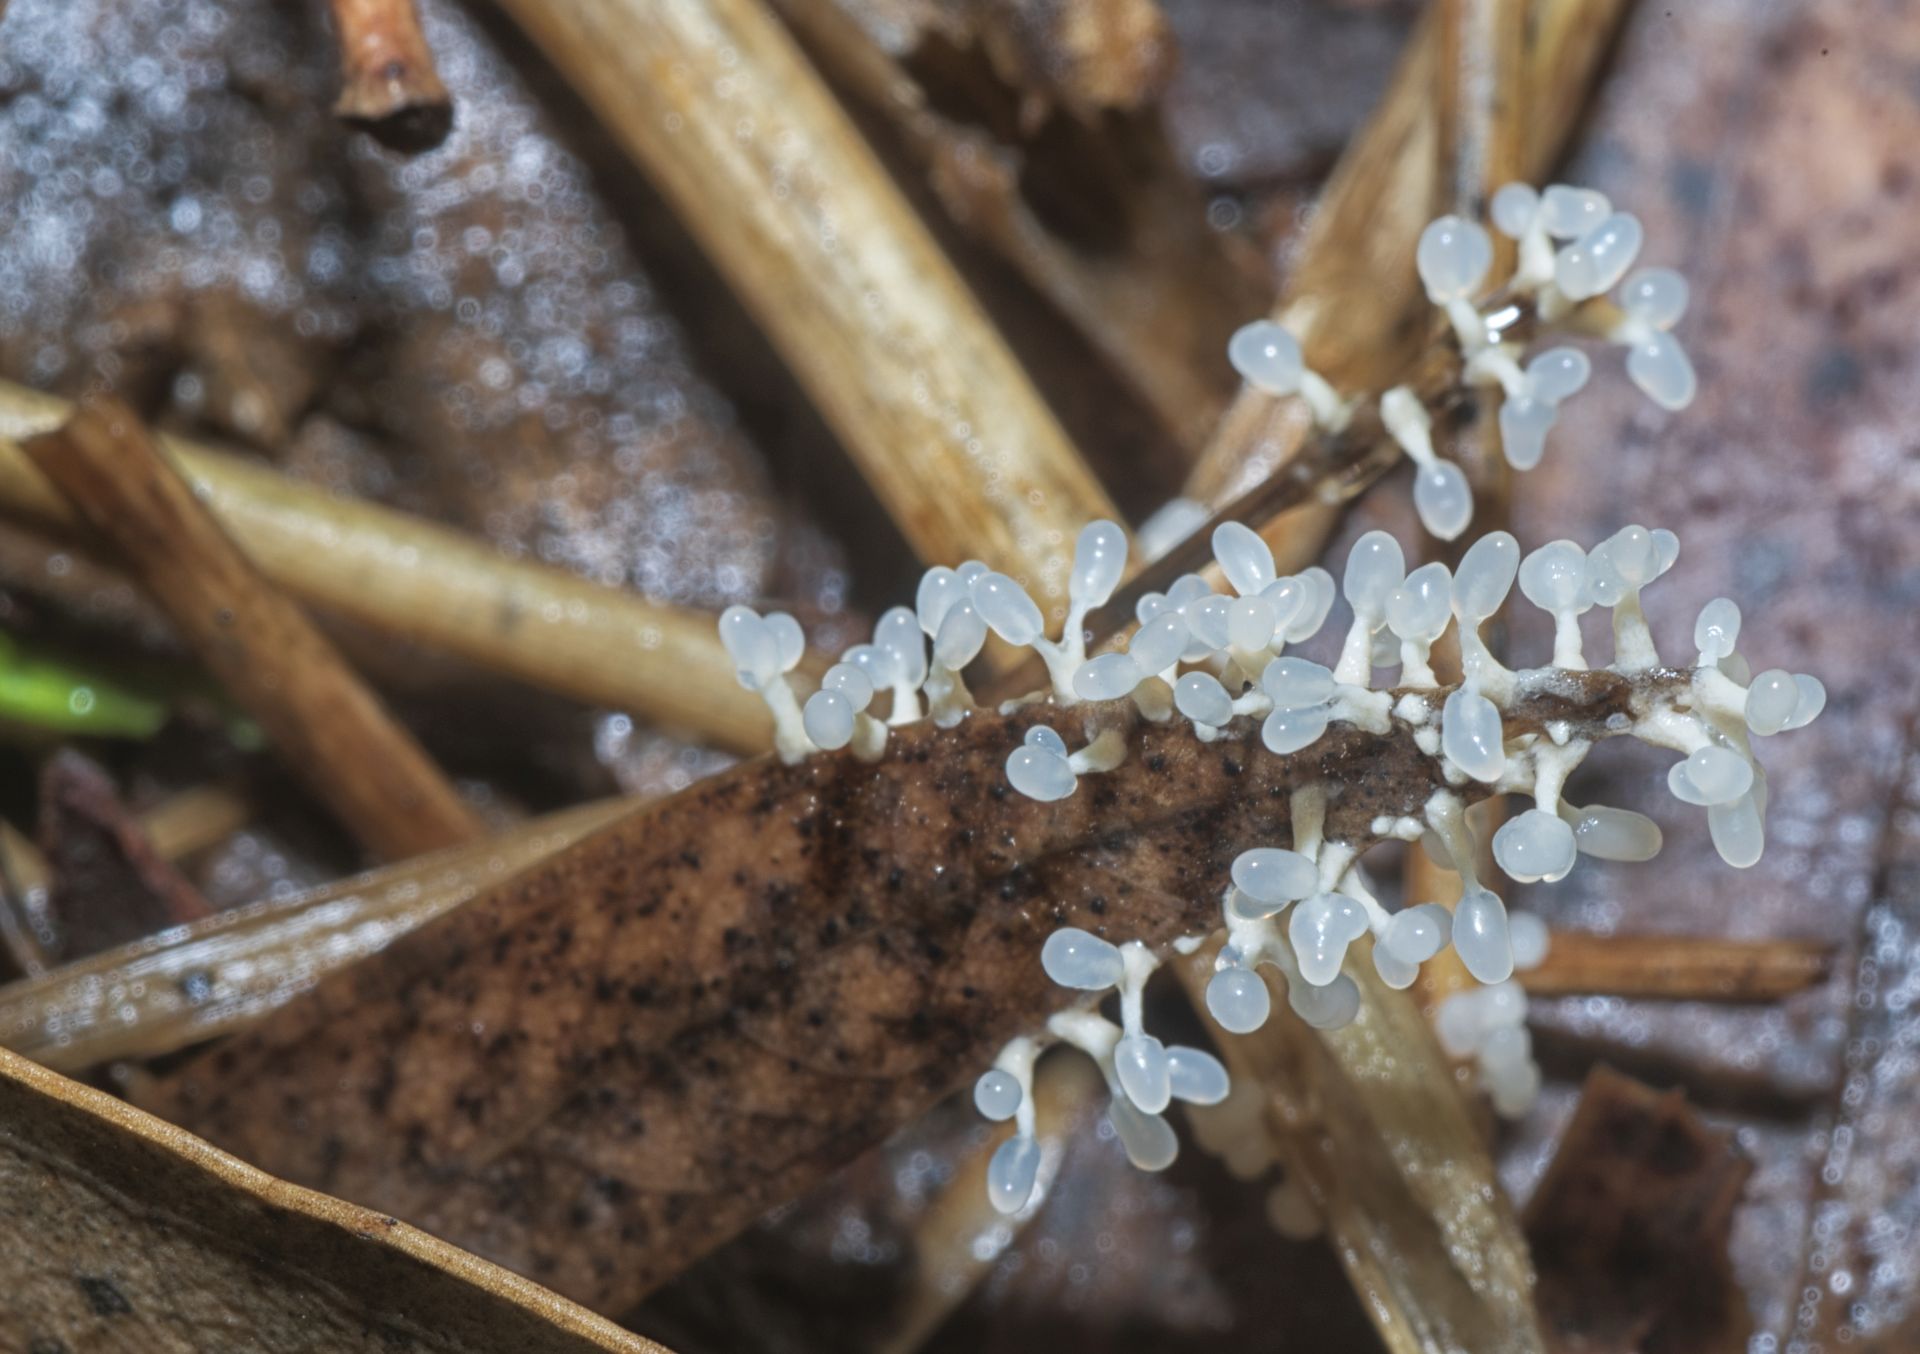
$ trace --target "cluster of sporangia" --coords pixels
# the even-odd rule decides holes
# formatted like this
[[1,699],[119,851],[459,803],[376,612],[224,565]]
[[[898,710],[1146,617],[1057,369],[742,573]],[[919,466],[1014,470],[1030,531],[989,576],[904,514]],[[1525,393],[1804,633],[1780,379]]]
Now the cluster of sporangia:
[[[1669,268],[1645,268],[1628,275],[1644,239],[1641,224],[1633,214],[1613,210],[1605,194],[1560,184],[1539,193],[1523,183],[1501,187],[1489,204],[1494,227],[1517,243],[1517,268],[1497,295],[1478,305],[1495,255],[1490,235],[1477,223],[1449,214],[1430,223],[1417,243],[1416,264],[1428,296],[1447,315],[1464,359],[1463,380],[1470,386],[1499,386],[1504,396],[1499,419],[1504,456],[1516,471],[1538,466],[1561,405],[1585,386],[1592,370],[1587,355],[1572,346],[1551,346],[1523,363],[1522,345],[1503,338],[1525,318],[1536,335],[1596,335],[1627,349],[1626,372],[1643,393],[1666,410],[1683,410],[1695,397],[1696,381],[1690,360],[1670,331],[1686,311],[1689,292],[1684,278]],[[1424,526],[1441,539],[1457,539],[1470,523],[1474,503],[1460,467],[1440,458],[1432,445],[1430,413],[1410,389],[1400,385],[1380,396],[1380,414],[1390,434],[1417,467],[1413,498]],[[1279,324],[1260,320],[1239,330],[1229,344],[1229,358],[1244,380],[1273,395],[1300,395],[1318,427],[1337,432],[1348,424],[1355,408],[1304,363],[1298,340]]]
[[[805,646],[794,618],[730,607],[719,626],[743,684],[766,697],[784,760],[845,748],[866,761],[885,756],[889,727],[927,716],[949,728],[976,708],[962,675],[992,633],[1046,662],[1054,706],[1130,700],[1148,722],[1186,721],[1203,742],[1240,720],[1258,720],[1264,748],[1281,758],[1310,747],[1336,722],[1379,737],[1399,732],[1437,762],[1444,784],[1413,817],[1375,820],[1368,842],[1323,837],[1331,785],[1311,784],[1292,792],[1290,842],[1242,851],[1221,901],[1221,945],[1205,1003],[1223,1031],[1249,1034],[1271,1016],[1263,965],[1283,974],[1289,1007],[1314,1028],[1339,1028],[1358,1014],[1360,990],[1342,966],[1363,936],[1381,982],[1405,989],[1423,963],[1450,945],[1482,987],[1449,1000],[1440,1013],[1440,1038],[1451,1054],[1476,1059],[1498,1110],[1519,1114],[1538,1090],[1513,971],[1545,953],[1545,930],[1535,918],[1514,918],[1479,877],[1463,786],[1533,799],[1492,836],[1492,859],[1516,882],[1562,879],[1584,855],[1637,862],[1657,853],[1662,835],[1650,818],[1625,809],[1567,804],[1562,787],[1598,737],[1624,735],[1681,753],[1668,778],[1675,797],[1706,809],[1713,843],[1729,864],[1748,867],[1761,855],[1766,789],[1751,740],[1807,725],[1826,703],[1817,679],[1776,669],[1754,676],[1735,649],[1741,614],[1726,598],[1702,608],[1691,670],[1664,669],[1640,605],[1640,591],[1672,567],[1679,549],[1673,533],[1630,525],[1590,550],[1558,540],[1525,556],[1505,531],[1482,537],[1452,571],[1438,561],[1407,571],[1399,544],[1376,530],[1354,545],[1339,588],[1353,616],[1333,668],[1285,652],[1319,632],[1337,599],[1333,576],[1317,567],[1283,578],[1260,535],[1234,522],[1214,530],[1213,554],[1230,593],[1193,574],[1138,602],[1138,626],[1125,650],[1085,656],[1084,617],[1113,596],[1127,565],[1128,538],[1115,523],[1093,522],[1078,536],[1061,638],[1047,638],[1040,609],[1018,582],[977,562],[926,571],[913,609],[892,608],[801,705],[787,682]],[[991,1161],[987,1188],[996,1207],[1014,1213],[1030,1201],[1042,1155],[1034,1133],[1032,1071],[1037,1054],[1052,1041],[1080,1048],[1100,1065],[1112,1092],[1110,1119],[1131,1160],[1146,1170],[1166,1167],[1177,1151],[1169,1104],[1218,1105],[1230,1092],[1226,1068],[1203,1049],[1165,1045],[1143,1028],[1142,988],[1161,960],[1138,940],[1117,945],[1083,930],[1063,927],[1047,939],[1038,960],[1054,982],[1085,995],[1035,1036],[1014,1040],[975,1084],[975,1103],[989,1119],[1018,1121]],[[1521,242],[1521,272],[1544,315],[1600,293],[1620,278],[1638,240],[1638,225],[1593,194],[1550,188],[1542,203],[1509,187],[1495,200],[1495,219]],[[1632,705],[1597,728],[1508,732],[1502,715],[1528,693],[1567,687],[1567,674],[1587,670],[1578,618],[1596,605],[1612,610],[1613,671],[1637,681]],[[1128,757],[1126,736],[1112,728],[1077,750],[1054,728],[1035,725],[1005,763],[1011,787],[1038,802],[1058,801]],[[1457,906],[1421,903],[1390,911],[1374,897],[1357,863],[1368,843],[1416,839],[1464,882]],[[1421,270],[1465,337],[1486,327],[1462,299],[1485,273],[1486,239],[1461,222],[1440,221],[1421,243]],[[1517,582],[1525,598],[1554,618],[1551,664],[1514,671],[1496,660],[1479,634]],[[1679,306],[1630,307],[1620,333],[1641,386],[1683,404],[1692,384],[1671,379],[1685,360],[1663,335]],[[1572,358],[1535,359],[1524,374],[1492,343],[1475,352],[1481,370],[1510,372],[1507,406],[1562,398]],[[1429,664],[1430,649],[1454,625],[1464,680],[1443,689]],[[1317,407],[1334,399],[1301,367],[1293,384]],[[879,690],[892,693],[887,722],[868,712]],[[1661,298],[1671,285],[1642,275],[1639,293]],[[1118,1024],[1099,1012],[1110,991],[1118,992]],[[1394,682],[1374,687],[1375,668],[1398,668]],[[1546,242],[1552,235],[1576,239],[1555,256]]]

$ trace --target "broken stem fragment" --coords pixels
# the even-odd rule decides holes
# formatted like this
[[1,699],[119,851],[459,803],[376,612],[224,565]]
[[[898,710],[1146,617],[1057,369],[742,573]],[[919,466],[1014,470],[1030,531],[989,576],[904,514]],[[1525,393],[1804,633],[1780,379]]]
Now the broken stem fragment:
[[1727,1002],[1772,1002],[1817,985],[1829,976],[1831,949],[1812,942],[1788,940],[1745,941],[1712,937],[1600,935],[1555,931],[1544,961],[1517,976],[1530,994],[1544,996],[1589,995]]
[[26,453],[164,607],[204,663],[264,728],[281,756],[366,847],[388,858],[401,858],[484,836],[484,828],[432,761],[299,610],[265,582],[153,444],[130,409],[106,399],[76,413],[62,429],[28,440]]
[[[1381,983],[1361,958],[1346,966],[1360,993],[1359,1017],[1343,1029],[1317,1032],[1298,1021],[1272,1021],[1248,1035],[1222,1035],[1216,1040],[1238,1094],[1260,1098],[1259,1119],[1279,1165],[1324,1214],[1334,1248],[1386,1347],[1395,1354],[1444,1349],[1538,1353],[1543,1347],[1533,1306],[1531,1262],[1516,1219],[1500,1188],[1484,1141],[1455,1090],[1453,1077],[1411,997]],[[1180,961],[1176,968],[1197,1008],[1214,973],[1212,946]]]
[[362,127],[389,148],[410,152],[426,151],[440,144],[453,126],[452,100],[441,81],[413,0],[331,0],[342,66],[342,89],[333,111],[343,120]]

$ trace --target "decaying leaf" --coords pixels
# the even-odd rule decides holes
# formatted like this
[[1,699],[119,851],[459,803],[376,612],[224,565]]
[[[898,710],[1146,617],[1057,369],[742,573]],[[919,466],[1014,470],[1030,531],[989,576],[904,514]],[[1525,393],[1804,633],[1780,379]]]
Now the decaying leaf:
[[1752,1320],[1731,1274],[1727,1251],[1733,1211],[1752,1168],[1727,1132],[1707,1127],[1677,1090],[1663,1094],[1601,1066],[1588,1075],[1582,1099],[1546,1175],[1526,1209],[1525,1223],[1540,1272],[1539,1297],[1542,1318],[1558,1349],[1586,1354],[1711,1354],[1747,1349]]
[[[751,763],[619,822],[351,970],[154,1090],[150,1103],[163,1114],[284,1175],[389,1210],[604,1310],[620,1310],[700,1253],[911,1118],[1071,994],[1049,985],[1036,958],[1045,935],[1064,922],[1155,945],[1214,928],[1232,857],[1287,830],[1294,787],[1331,786],[1326,836],[1365,845],[1381,822],[1417,812],[1441,782],[1407,728],[1375,737],[1343,723],[1291,758],[1268,755],[1246,727],[1201,744],[1185,728],[1145,724],[1117,701],[1075,711],[1082,733],[1128,724],[1129,760],[1067,799],[1039,806],[1007,788],[1004,757],[1051,707],[973,718],[952,730],[907,725],[877,764],[833,753],[790,766]],[[1598,736],[1635,690],[1619,675],[1596,671],[1519,697],[1508,731],[1557,719]]]
[[0,1249],[0,1349],[27,1352],[137,1351],[141,1354],[198,1354],[219,1348],[292,1354],[296,1351],[430,1351],[664,1354],[661,1346],[627,1332],[543,1289],[393,1219],[279,1181],[120,1101],[65,1079],[25,1059],[0,1050],[0,1215],[8,1219],[9,1243]]

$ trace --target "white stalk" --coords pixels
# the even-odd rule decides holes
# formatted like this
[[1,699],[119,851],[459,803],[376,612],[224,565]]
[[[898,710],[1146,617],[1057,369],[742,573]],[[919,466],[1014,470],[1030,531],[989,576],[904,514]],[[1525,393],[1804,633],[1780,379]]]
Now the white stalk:
[[1651,631],[1641,606],[1639,588],[1631,588],[1613,609],[1613,626],[1615,641],[1615,669],[1624,672],[1642,671],[1659,665],[1661,660],[1654,643]]

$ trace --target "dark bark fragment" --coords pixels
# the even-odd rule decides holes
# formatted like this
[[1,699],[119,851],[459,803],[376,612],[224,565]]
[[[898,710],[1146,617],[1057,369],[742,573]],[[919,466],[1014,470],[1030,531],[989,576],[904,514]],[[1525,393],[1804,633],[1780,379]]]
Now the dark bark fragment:
[[1708,1127],[1677,1091],[1662,1094],[1600,1066],[1589,1075],[1581,1102],[1546,1176],[1526,1211],[1525,1225],[1539,1275],[1540,1316],[1556,1349],[1587,1354],[1695,1354],[1746,1349],[1752,1321],[1733,1278],[1728,1253],[1732,1214],[1752,1168],[1728,1132]]
[[207,901],[157,850],[134,815],[122,804],[106,771],[81,754],[67,748],[48,761],[41,779],[40,845],[49,865],[49,912],[59,928],[58,960],[70,960],[99,952],[212,913]]

